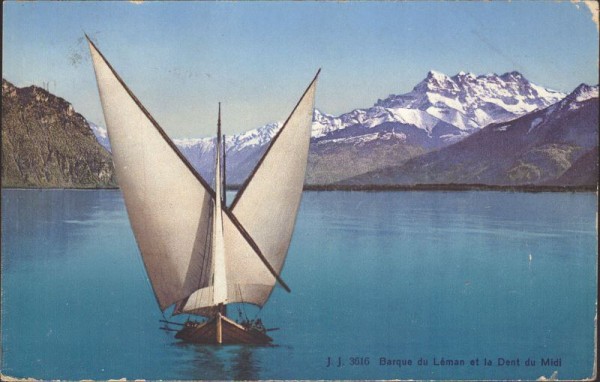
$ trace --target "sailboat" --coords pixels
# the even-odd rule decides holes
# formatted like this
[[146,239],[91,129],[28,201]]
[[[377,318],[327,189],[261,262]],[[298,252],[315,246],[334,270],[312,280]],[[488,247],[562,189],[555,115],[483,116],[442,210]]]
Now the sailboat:
[[158,305],[163,313],[172,307],[172,315],[200,316],[205,321],[195,321],[189,318],[176,332],[175,337],[188,342],[216,344],[265,344],[273,341],[260,321],[238,322],[227,316],[227,306],[231,304],[250,304],[261,307],[266,303],[276,284],[291,292],[281,275],[290,243],[301,198],[309,146],[318,71],[283,125],[270,142],[266,151],[239,190],[229,207],[225,201],[224,162],[224,140],[221,133],[221,108],[219,103],[215,157],[215,189],[197,172],[121,78],[92,41],[87,36],[112,152],[115,169],[133,232]]

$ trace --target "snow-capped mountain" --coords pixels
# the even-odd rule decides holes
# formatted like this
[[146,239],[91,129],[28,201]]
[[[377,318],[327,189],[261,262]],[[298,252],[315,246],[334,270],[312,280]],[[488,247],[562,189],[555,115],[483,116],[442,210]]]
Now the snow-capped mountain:
[[582,103],[590,99],[594,98],[598,98],[599,92],[598,85],[592,86],[585,84],[580,84],[574,91],[567,96],[560,102],[553,105],[547,109],[546,114],[550,114],[554,113],[559,110],[562,110],[566,108],[570,110],[578,109]]
[[512,72],[501,75],[492,74],[477,76],[471,73],[461,72],[451,77],[435,71],[430,71],[424,80],[415,86],[411,92],[400,95],[391,95],[385,99],[377,101],[372,108],[357,109],[337,117],[319,113],[314,117],[313,136],[317,138],[333,137],[342,130],[352,126],[360,126],[362,131],[366,131],[386,124],[404,128],[411,127],[423,130],[428,138],[433,141],[428,144],[439,147],[460,140],[474,131],[494,122],[507,121],[540,108],[546,107],[564,98],[565,94],[538,86],[530,82],[518,72]]
[[[228,179],[236,184],[241,184],[257,162],[270,141],[280,128],[283,123],[273,123],[233,136],[226,136],[226,144]],[[193,138],[172,139],[182,153],[207,181],[212,184],[214,173],[214,149],[216,138],[211,137]],[[108,138],[107,129],[88,120],[89,125],[97,140],[107,151],[111,151],[110,143]]]
[[104,147],[107,151],[111,152],[110,144],[108,136],[107,129],[104,127],[98,125],[88,120],[87,121],[92,131],[100,145]]
[[[227,157],[226,164],[227,168],[226,175],[229,183],[236,184],[241,184],[265,151],[268,144],[282,125],[281,123],[271,123],[256,129],[250,130],[238,135],[226,136],[225,143]],[[214,176],[214,147],[216,143],[216,138],[210,138],[182,139],[174,139],[175,144],[191,163],[207,181],[212,184]]]
[[511,120],[525,114],[552,104],[563,98],[565,94],[534,85],[518,72],[507,73],[499,76],[495,74],[478,76],[462,72],[452,77],[431,70],[424,80],[415,86],[411,92],[399,95],[391,95],[385,99],[379,100],[370,108],[354,110],[336,117],[316,110],[313,127],[313,143],[309,159],[307,179],[308,184],[327,184],[389,166],[397,166],[414,157],[444,147],[461,140],[491,123]]
[[[227,136],[225,140],[228,153],[238,152],[263,146],[269,142],[281,127],[281,123],[272,123],[237,135]],[[214,137],[208,137],[206,138],[186,138],[173,140],[178,147],[185,152],[192,150],[202,153],[207,153],[212,151],[216,140]]]
[[467,184],[512,185],[537,184],[568,186],[594,186],[598,180],[598,87],[582,84],[562,100],[544,109],[537,110],[510,121],[491,124],[457,143],[412,159],[403,164],[375,170],[344,181],[345,184],[434,184],[462,183]]
[[471,73],[461,72],[452,77],[430,70],[426,79],[416,86],[411,93],[399,96],[392,96],[376,104],[387,108],[410,109],[416,109],[421,110],[434,117],[456,126],[462,130],[467,130],[471,128],[480,128],[491,123],[510,119],[550,105],[563,98],[565,94],[544,88],[531,83],[518,72],[512,72],[501,75],[492,74],[477,76]]
[[[533,84],[517,71],[501,75],[491,74],[478,76],[462,72],[450,77],[438,72],[430,71],[424,80],[415,86],[411,92],[399,95],[391,95],[368,108],[354,110],[339,116],[328,115],[315,108],[313,120],[311,150],[309,158],[307,180],[309,184],[331,183],[385,166],[398,165],[413,157],[457,142],[490,123],[507,121],[538,109],[546,107],[564,98],[565,94]],[[226,138],[228,179],[230,183],[241,184],[257,162],[272,138],[281,126],[281,122],[273,123]],[[212,179],[214,150],[214,137],[193,139],[179,139],[173,140],[183,153],[207,180]],[[109,149],[105,129],[94,125],[93,130],[101,144]]]

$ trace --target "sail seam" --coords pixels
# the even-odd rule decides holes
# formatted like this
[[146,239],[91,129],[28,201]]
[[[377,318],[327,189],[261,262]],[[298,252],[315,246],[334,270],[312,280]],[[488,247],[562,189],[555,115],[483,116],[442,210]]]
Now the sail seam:
[[[294,114],[300,104],[310,89],[317,79],[320,73],[321,69],[319,68],[316,74],[311,82],[302,95],[292,111],[289,115],[284,124],[275,135],[269,144],[265,152],[262,156],[250,175],[248,177],[236,195],[231,205],[231,209],[233,210],[238,202],[241,198],[245,190],[248,186],[256,173],[260,167],[267,156],[269,152],[283,131],[287,126],[290,119]],[[312,115],[311,117],[311,129],[312,127]]]

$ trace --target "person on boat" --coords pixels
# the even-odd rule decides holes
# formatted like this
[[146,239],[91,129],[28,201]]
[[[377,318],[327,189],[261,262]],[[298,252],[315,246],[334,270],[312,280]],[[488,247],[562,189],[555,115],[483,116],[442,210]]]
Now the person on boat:
[[259,317],[253,324],[253,328],[261,332],[266,332],[266,330],[263,324],[261,319]]

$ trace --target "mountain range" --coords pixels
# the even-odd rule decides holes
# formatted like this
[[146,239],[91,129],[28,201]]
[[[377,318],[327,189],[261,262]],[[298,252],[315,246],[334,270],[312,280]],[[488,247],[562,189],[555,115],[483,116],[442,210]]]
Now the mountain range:
[[[331,184],[371,171],[401,164],[410,159],[447,146],[459,141],[484,127],[489,123],[506,121],[550,105],[564,98],[565,94],[533,84],[518,72],[482,75],[461,72],[451,77],[432,70],[408,93],[398,95],[394,94],[379,100],[371,107],[352,111],[338,116],[330,115],[315,109],[306,184]],[[245,133],[227,138],[228,183],[241,184],[264,152],[270,140],[281,127],[282,123],[272,123]],[[206,179],[213,179],[212,158],[214,154],[214,139],[209,138],[175,140],[176,144]],[[101,143],[106,143],[105,130],[99,130],[96,134]]]
[[[377,100],[373,106],[334,116],[315,109],[306,181],[306,185],[325,185],[449,183],[524,184],[589,184],[596,176],[589,176],[589,167],[598,161],[592,150],[598,146],[597,87],[582,85],[569,95],[533,84],[518,72],[481,75],[461,72],[451,77],[431,70],[410,92]],[[61,183],[69,187],[111,186],[115,184],[106,129],[86,120],[66,101],[34,86],[20,89],[3,80],[3,154],[2,175],[3,185],[60,187]],[[226,138],[228,184],[241,184],[251,171],[283,123],[276,122]],[[173,139],[178,148],[209,183],[213,176],[215,138]],[[90,157],[89,175],[76,175],[70,181],[66,174],[80,168],[83,156]],[[71,153],[61,156],[60,165],[45,151]],[[61,181],[52,181],[56,168],[63,168]],[[27,162],[32,157],[40,159],[25,166],[16,163]],[[63,134],[57,134],[57,123],[62,124]],[[9,117],[5,119],[5,102]],[[76,133],[69,136],[70,128]],[[17,142],[32,141],[25,145]]]
[[478,76],[462,72],[450,77],[438,72],[430,71],[424,80],[415,86],[411,92],[399,95],[391,95],[366,109],[357,109],[337,117],[316,113],[313,128],[313,143],[309,159],[307,184],[330,184],[371,171],[404,163],[410,159],[455,143],[493,122],[510,120],[527,113],[552,104],[563,98],[565,94],[544,88],[530,82],[517,71],[501,75],[491,74]]
[[511,121],[493,123],[455,144],[410,160],[401,165],[376,170],[339,182],[348,185],[354,184],[387,185],[440,184],[456,183],[463,184],[514,185],[532,184],[565,186],[593,185],[597,183],[598,156],[598,86],[590,86],[582,84],[562,100],[546,108],[532,112]]

